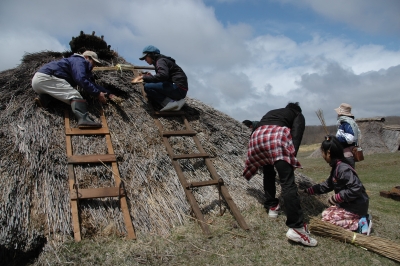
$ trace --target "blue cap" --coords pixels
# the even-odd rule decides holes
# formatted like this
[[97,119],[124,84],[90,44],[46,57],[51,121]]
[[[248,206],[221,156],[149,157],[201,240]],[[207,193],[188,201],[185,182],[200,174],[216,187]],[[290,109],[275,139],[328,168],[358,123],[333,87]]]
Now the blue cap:
[[160,50],[156,47],[152,45],[149,45],[145,47],[142,52],[143,53],[142,57],[138,58],[141,60],[144,60],[147,55],[147,54],[151,53],[160,54]]

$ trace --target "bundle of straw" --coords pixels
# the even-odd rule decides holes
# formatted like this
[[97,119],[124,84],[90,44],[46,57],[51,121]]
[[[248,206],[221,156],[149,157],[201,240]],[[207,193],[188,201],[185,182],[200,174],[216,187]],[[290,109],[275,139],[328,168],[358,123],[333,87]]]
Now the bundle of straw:
[[318,235],[331,237],[345,242],[360,246],[366,249],[374,252],[381,255],[394,260],[400,263],[400,245],[396,243],[386,239],[378,237],[372,236],[368,236],[361,234],[355,233],[351,231],[346,230],[343,228],[320,220],[316,218],[312,218],[310,221],[310,231],[315,234]]
[[320,109],[319,108],[316,112],[317,116],[319,119],[327,135],[329,135],[325,122],[323,114],[323,111]]

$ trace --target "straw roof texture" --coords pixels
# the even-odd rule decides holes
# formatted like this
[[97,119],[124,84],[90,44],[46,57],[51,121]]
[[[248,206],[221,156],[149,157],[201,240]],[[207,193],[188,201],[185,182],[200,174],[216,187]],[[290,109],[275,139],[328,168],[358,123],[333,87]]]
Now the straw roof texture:
[[[28,251],[36,248],[46,239],[62,240],[72,235],[64,120],[64,110],[70,110],[71,125],[76,128],[76,121],[68,105],[54,101],[47,109],[37,108],[33,101],[35,94],[31,87],[31,79],[38,68],[48,62],[71,54],[46,51],[25,55],[18,67],[0,73],[0,145],[0,180],[1,184],[0,203],[0,247]],[[137,85],[130,84],[134,74],[130,71],[104,71],[95,73],[98,83],[123,99],[122,105],[111,102],[104,106],[81,90],[82,96],[88,100],[90,114],[99,121],[100,109],[104,109],[121,177],[125,184],[130,213],[136,231],[168,234],[173,226],[186,223],[190,208],[183,190],[163,144],[157,128]],[[205,151],[214,157],[213,163],[239,209],[243,211],[249,206],[263,201],[262,179],[258,175],[248,182],[242,176],[247,145],[250,131],[238,121],[194,99],[187,98],[187,103],[183,109],[192,127],[196,131]],[[79,204],[83,238],[97,235],[126,234],[123,218],[117,200],[108,198],[95,200],[81,200]],[[114,186],[109,169],[103,165],[75,165],[75,174],[80,188],[88,188]],[[103,136],[73,136],[72,141],[74,154],[106,154],[106,143]],[[218,192],[215,187],[194,188],[196,198],[204,214],[211,214],[218,209]],[[210,176],[202,159],[179,160],[183,170],[189,181],[209,180]],[[198,152],[191,138],[176,137],[170,138],[175,154]],[[325,205],[311,197],[302,202],[307,213],[319,213]],[[179,118],[159,118],[167,131],[184,129]],[[105,64],[128,64],[123,58],[116,55]],[[297,182],[312,184],[307,177],[297,173]]]
[[[384,125],[385,118],[381,117],[377,118],[369,118],[357,119],[356,121],[359,128],[362,136],[360,144],[363,150],[364,155],[379,153],[395,152],[399,150],[400,142],[400,125]],[[308,156],[311,158],[321,158],[319,147],[313,153]]]

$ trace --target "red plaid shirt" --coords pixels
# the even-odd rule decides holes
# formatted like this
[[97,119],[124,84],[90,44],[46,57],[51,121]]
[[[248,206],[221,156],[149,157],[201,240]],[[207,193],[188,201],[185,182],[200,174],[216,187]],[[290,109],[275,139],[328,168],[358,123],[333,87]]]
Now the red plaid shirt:
[[301,168],[301,165],[295,156],[295,150],[289,128],[272,125],[266,125],[258,128],[254,131],[250,139],[248,147],[247,158],[243,175],[247,180],[251,179],[257,171],[259,167],[266,165],[274,165],[274,161],[283,160],[297,168]]

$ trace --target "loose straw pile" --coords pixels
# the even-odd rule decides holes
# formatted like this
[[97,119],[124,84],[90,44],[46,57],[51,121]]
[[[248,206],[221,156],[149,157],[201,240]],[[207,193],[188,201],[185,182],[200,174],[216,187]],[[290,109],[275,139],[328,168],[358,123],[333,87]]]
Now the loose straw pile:
[[316,114],[320,121],[327,135],[329,135],[329,133],[326,126],[323,114],[323,111],[320,109],[319,108],[316,112]]
[[351,231],[346,230],[343,228],[320,220],[316,218],[312,218],[310,221],[310,231],[315,234],[318,235],[331,237],[345,242],[360,246],[381,255],[394,260],[400,263],[400,245],[396,243],[386,239],[378,237],[372,236],[368,236],[361,234],[355,233]]

